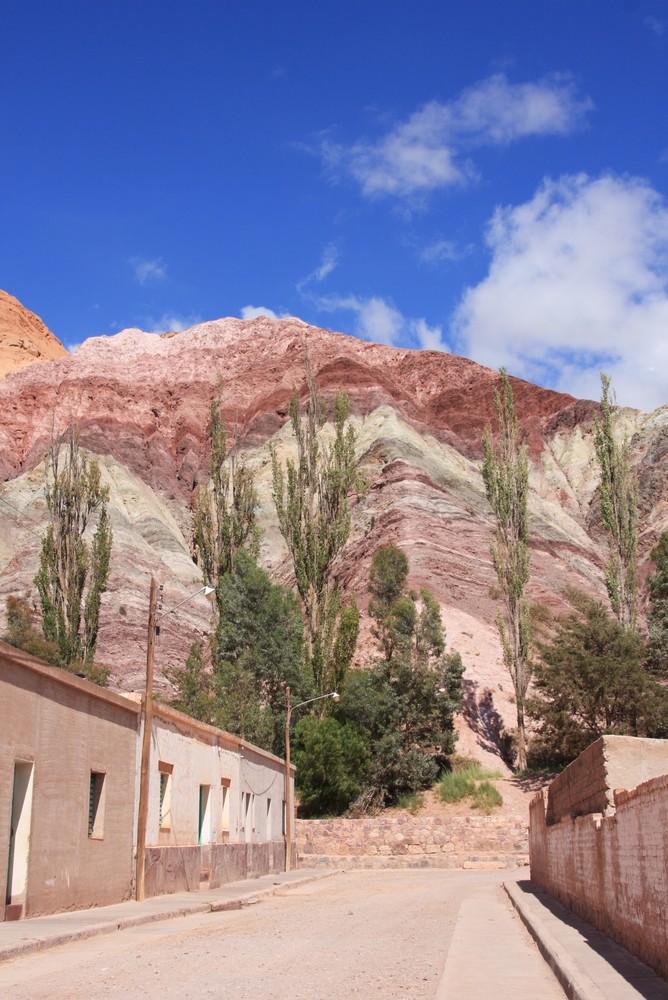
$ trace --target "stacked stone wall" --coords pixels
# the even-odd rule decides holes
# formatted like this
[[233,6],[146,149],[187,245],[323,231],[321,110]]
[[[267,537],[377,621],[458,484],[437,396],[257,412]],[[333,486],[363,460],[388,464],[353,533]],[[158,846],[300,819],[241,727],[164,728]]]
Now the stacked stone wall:
[[528,864],[527,822],[524,817],[501,816],[439,817],[401,815],[357,819],[297,820],[296,829],[300,864],[305,867],[326,866],[361,868],[432,867],[437,868],[513,868]]
[[[667,773],[628,790],[612,789],[613,804],[608,815],[597,813],[581,816],[565,816],[552,825],[548,821],[549,789],[537,794],[530,806],[530,852],[532,881],[547,891],[568,908],[625,946],[663,976],[668,979],[668,922],[665,917],[668,894],[668,777]],[[592,759],[583,755],[571,767],[586,770]],[[637,758],[637,749],[630,738],[629,752]],[[665,762],[668,771],[668,748],[664,746]]]

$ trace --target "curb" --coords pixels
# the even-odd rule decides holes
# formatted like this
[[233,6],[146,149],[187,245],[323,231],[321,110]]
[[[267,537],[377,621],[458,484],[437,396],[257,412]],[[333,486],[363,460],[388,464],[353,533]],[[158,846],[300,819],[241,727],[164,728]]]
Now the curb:
[[[172,909],[157,912],[149,911],[107,921],[102,920],[97,924],[54,933],[41,938],[27,938],[15,944],[0,948],[0,962],[6,961],[79,940],[84,940],[152,923],[210,912],[215,913],[231,910],[237,910],[259,903],[262,899],[275,895],[282,890],[287,891],[338,874],[341,868],[310,874],[290,881],[278,882],[265,888],[251,888],[230,899],[210,900],[198,902],[194,899],[192,903],[182,903]],[[86,911],[69,911],[76,914]],[[152,897],[158,900],[165,897]]]
[[545,960],[552,970],[569,1000],[606,1000],[605,996],[591,979],[581,969],[568,953],[554,938],[541,918],[539,910],[540,903],[520,890],[516,883],[503,883],[504,890]]

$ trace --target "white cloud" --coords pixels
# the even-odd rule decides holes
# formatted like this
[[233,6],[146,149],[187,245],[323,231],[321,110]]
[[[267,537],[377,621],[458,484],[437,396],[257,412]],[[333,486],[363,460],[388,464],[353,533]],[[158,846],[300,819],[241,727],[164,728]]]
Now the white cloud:
[[337,266],[339,259],[339,253],[337,248],[334,244],[330,244],[325,247],[322,255],[321,262],[317,268],[298,282],[296,287],[300,292],[309,284],[322,282]]
[[142,285],[152,282],[157,282],[165,279],[167,273],[166,266],[162,258],[158,258],[150,260],[136,257],[129,260],[134,269],[135,279]]
[[452,241],[444,239],[437,239],[420,249],[419,256],[421,261],[430,265],[435,265],[444,262],[449,262],[458,260],[468,255],[473,250],[473,246],[458,247],[456,243]]
[[175,313],[165,313],[157,320],[149,316],[145,321],[147,332],[152,333],[180,332],[190,328],[203,322],[201,316],[195,314],[186,316]]
[[327,312],[349,311],[355,314],[357,320],[353,331],[356,336],[369,341],[393,346],[412,339],[423,349],[449,352],[450,348],[443,339],[441,326],[430,327],[424,318],[407,318],[390,302],[379,296],[364,298],[353,295],[343,296],[332,295],[311,298],[312,304],[322,311]]
[[348,173],[357,181],[366,196],[392,195],[402,197],[425,194],[437,188],[468,183],[476,177],[476,168],[465,155],[476,147],[507,144],[531,135],[566,135],[582,125],[585,115],[593,106],[591,100],[579,96],[571,79],[564,75],[552,75],[536,82],[511,84],[504,74],[499,73],[477,83],[446,104],[434,100],[417,110],[406,120],[397,124],[385,135],[375,142],[361,140],[348,147],[326,140],[321,147],[321,153],[327,166],[334,172]]
[[405,320],[401,312],[381,297],[375,296],[365,299],[353,295],[347,296],[332,295],[315,298],[313,303],[320,309],[327,312],[350,311],[356,314],[357,320],[355,334],[364,339],[389,345],[396,344],[405,326]]
[[422,318],[410,321],[410,328],[422,349],[450,353],[450,347],[443,339],[441,326],[430,327],[425,320]]
[[492,255],[487,277],[465,293],[454,316],[453,330],[473,359],[493,367],[505,364],[511,373],[580,396],[599,398],[599,371],[604,368],[612,377],[620,403],[650,410],[668,401],[668,206],[663,198],[643,179],[607,175],[595,179],[582,175],[545,180],[530,202],[497,209],[489,225],[486,239]]
[[254,319],[263,316],[276,320],[281,319],[288,318],[290,313],[277,313],[272,309],[262,306],[246,305],[240,311],[241,318],[245,320]]

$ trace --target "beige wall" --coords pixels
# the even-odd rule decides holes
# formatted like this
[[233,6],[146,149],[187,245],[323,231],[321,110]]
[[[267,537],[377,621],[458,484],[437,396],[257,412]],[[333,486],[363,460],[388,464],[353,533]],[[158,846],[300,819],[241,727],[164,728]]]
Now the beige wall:
[[[22,909],[11,914],[29,916],[110,903],[132,896],[135,764],[139,707],[123,698],[0,644],[0,843],[0,917],[4,917],[8,867],[13,786],[16,762],[33,763],[32,783],[25,806],[30,811],[27,845],[27,883],[24,892],[17,892],[15,901]],[[88,833],[90,780],[92,771],[104,774],[103,796],[94,837]]]
[[[146,896],[197,889],[201,883],[213,887],[235,880],[283,870],[285,866],[285,849],[283,832],[284,762],[234,736],[194,720],[164,705],[155,705],[152,730],[145,872]],[[200,837],[200,790],[203,786],[206,808]],[[161,772],[163,777],[163,801],[161,810]],[[223,809],[225,790],[228,806]]]
[[[668,979],[668,924],[665,917],[668,897],[668,741],[635,740],[629,737],[603,737],[564,771],[562,775],[531,802],[529,846],[532,880],[569,908],[639,956]],[[582,815],[585,788],[600,788],[602,768],[607,773],[607,794],[595,800],[606,804],[604,810]],[[565,789],[572,788],[573,800],[569,810]],[[663,771],[663,775],[645,780],[648,771]],[[553,785],[558,783],[557,796],[555,806]],[[627,783],[627,790],[620,789],[620,779]]]
[[[103,905],[129,898],[133,895],[141,749],[140,726],[141,698],[119,696],[0,643],[0,920]],[[201,882],[214,885],[285,868],[283,828],[284,761],[228,734],[157,703],[154,707],[149,772],[146,855],[147,895],[199,888]],[[89,813],[92,771],[102,792],[93,833],[89,836]],[[208,803],[200,832],[200,788]],[[9,883],[12,889],[9,909],[4,906]],[[161,771],[164,777],[161,822]],[[14,813],[15,837],[9,836]]]
[[[255,843],[283,839],[282,807],[284,796],[284,765],[282,760],[220,730],[197,722],[178,712],[157,704],[154,709],[151,751],[147,838],[148,846],[172,846],[197,845],[199,840],[200,786],[208,790],[208,815],[202,835],[202,843],[240,842]],[[169,822],[160,824],[160,768],[166,774],[171,767]],[[227,787],[228,807],[228,830],[223,830],[223,787]]]

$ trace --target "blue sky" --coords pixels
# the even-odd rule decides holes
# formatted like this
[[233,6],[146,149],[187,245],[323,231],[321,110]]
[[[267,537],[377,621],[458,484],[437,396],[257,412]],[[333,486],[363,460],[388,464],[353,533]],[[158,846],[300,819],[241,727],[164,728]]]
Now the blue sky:
[[575,395],[598,397],[600,368],[611,373],[619,402],[649,410],[668,401],[668,0],[416,0],[318,0],[189,0],[117,0],[113,3],[4,0],[0,98],[3,146],[0,162],[0,285],[36,311],[67,346],[134,325],[154,332],[262,310],[391,344],[448,350]]

